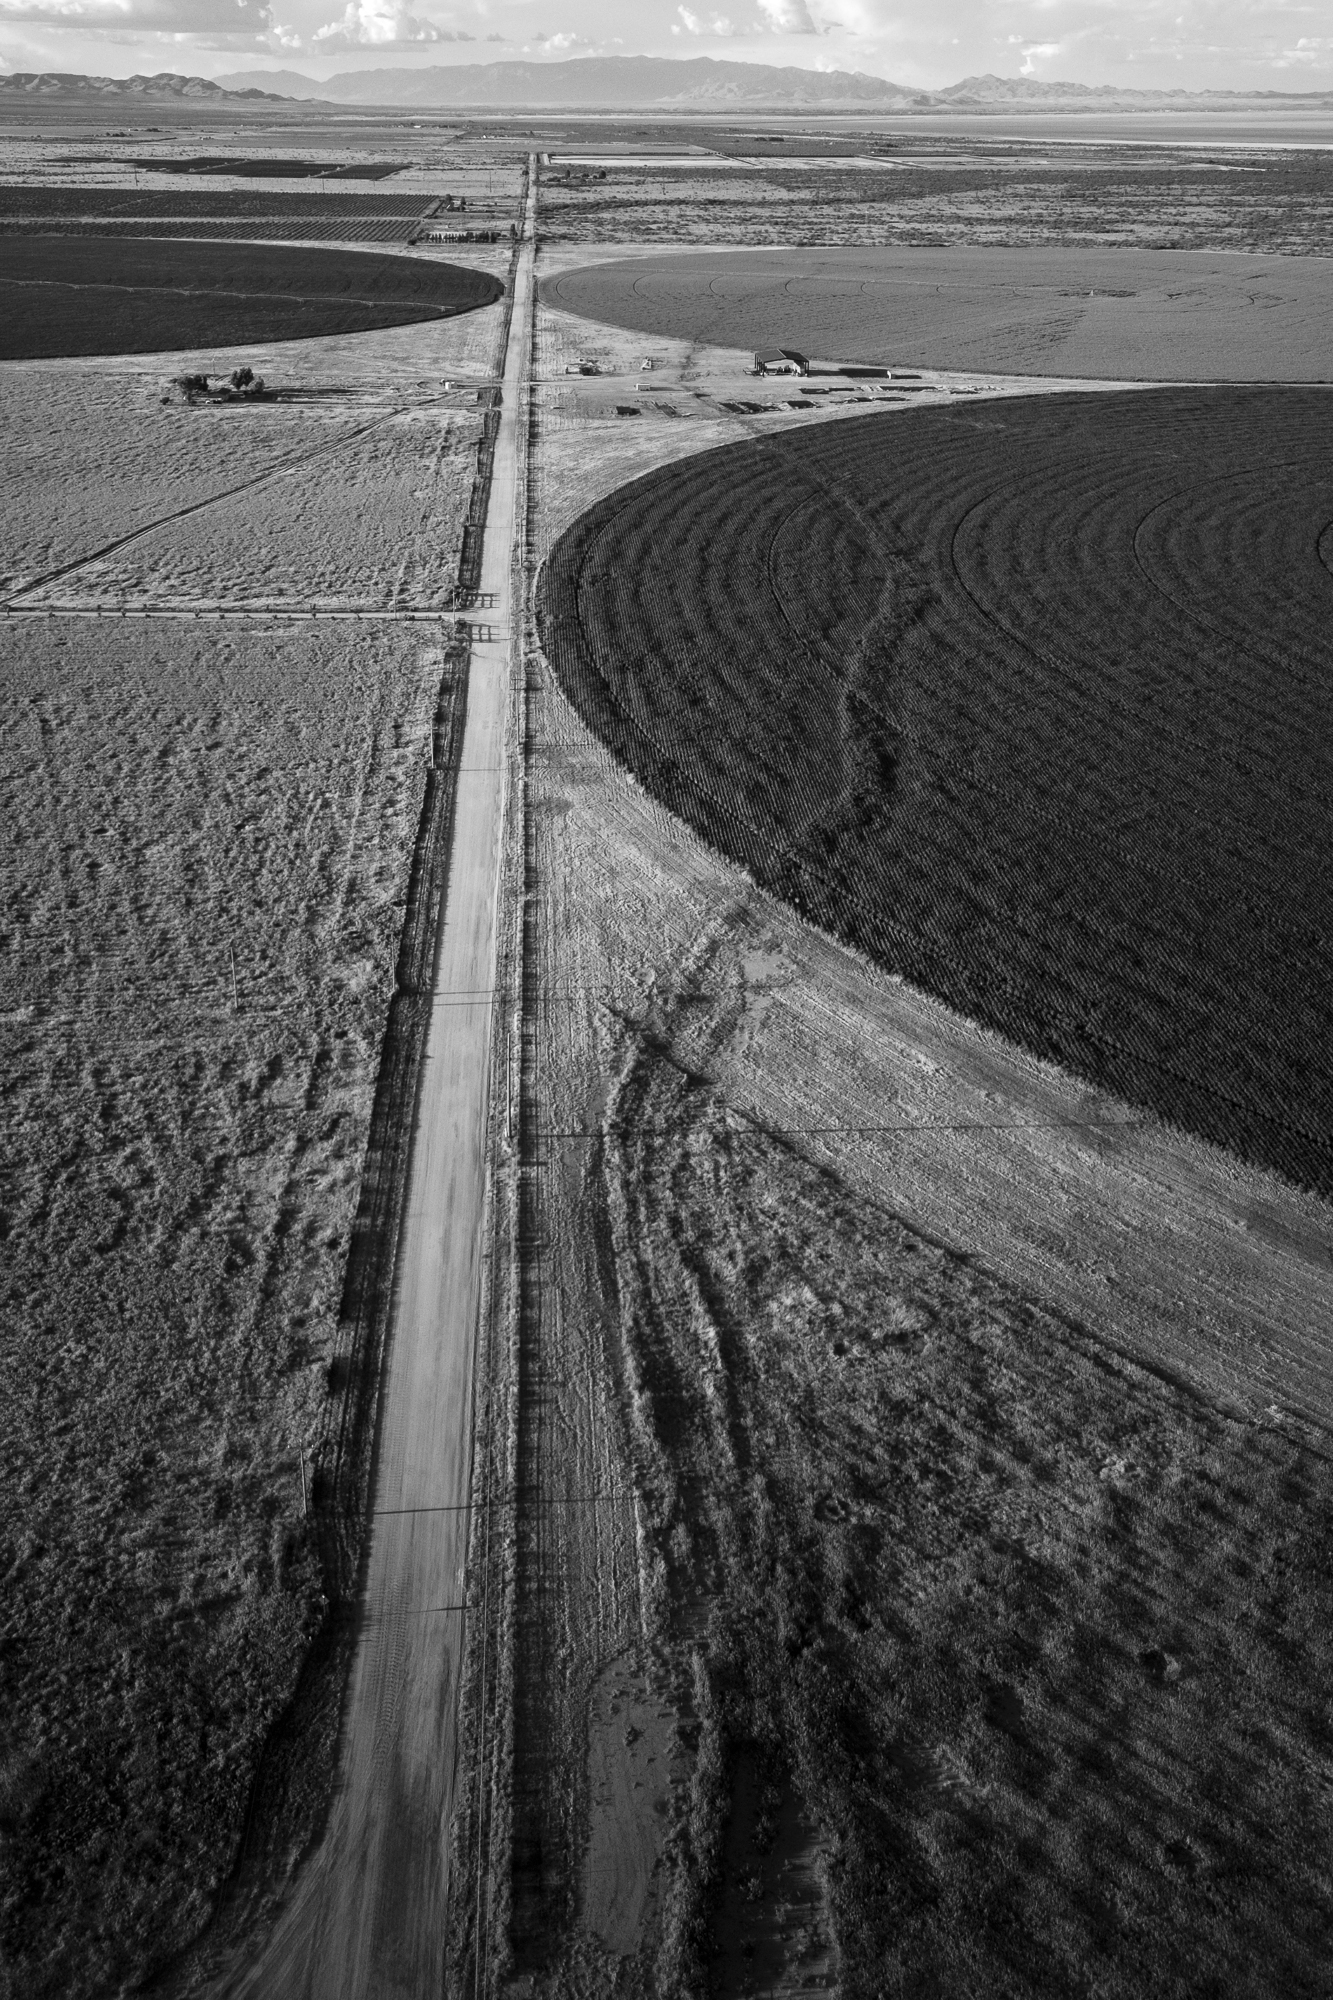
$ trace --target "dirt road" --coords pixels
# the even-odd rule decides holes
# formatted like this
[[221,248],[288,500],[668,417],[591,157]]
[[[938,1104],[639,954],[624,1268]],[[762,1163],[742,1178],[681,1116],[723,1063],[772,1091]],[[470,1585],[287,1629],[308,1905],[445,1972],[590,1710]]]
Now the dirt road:
[[520,249],[480,583],[495,603],[473,650],[445,918],[439,947],[380,1426],[374,1510],[362,1629],[343,1725],[339,1785],[325,1838],[259,1959],[228,1991],[278,2000],[379,2000],[441,1992],[449,1832],[454,1786],[456,1692],[462,1651],[474,1342],[479,1309],[497,908],[504,798],[504,740],[510,661],[508,633],[521,388],[527,363],[532,290],[532,194]]

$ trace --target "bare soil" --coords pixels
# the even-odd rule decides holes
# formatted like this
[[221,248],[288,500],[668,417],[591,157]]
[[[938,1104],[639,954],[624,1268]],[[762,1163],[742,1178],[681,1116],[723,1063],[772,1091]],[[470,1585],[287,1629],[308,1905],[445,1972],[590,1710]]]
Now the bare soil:
[[[448,608],[455,592],[483,414],[474,393],[424,395],[413,409],[400,413],[360,410],[361,423],[295,423],[296,462],[184,522],[169,519],[157,530],[24,598],[26,606],[59,601],[113,612],[128,604],[185,610],[210,607],[424,610]],[[182,419],[187,424],[209,414],[192,408]],[[302,463],[301,441],[311,456]]]
[[1333,376],[1325,329],[1333,303],[1333,256],[1222,255],[1178,247],[1054,247],[1039,243],[1000,250],[971,240],[951,247],[823,248],[730,251],[689,249],[560,272],[544,281],[547,303],[578,315],[651,335],[750,351],[763,346],[791,346],[806,355],[883,365],[1106,379],[1324,381]]
[[[194,597],[278,595],[288,566],[306,591],[323,580],[331,591],[386,601],[396,589],[432,590],[462,532],[457,503],[465,505],[480,417],[475,387],[444,390],[444,379],[486,380],[497,322],[495,308],[427,330],[405,351],[396,332],[270,349],[225,350],[89,364],[71,362],[12,367],[5,376],[4,476],[23,502],[6,510],[0,588],[9,597],[54,576],[63,602],[87,585],[90,602],[188,587]],[[172,384],[179,373],[224,376],[242,359],[266,377],[278,401],[191,405]],[[156,524],[157,532],[79,579],[56,573]],[[358,489],[393,522],[393,536],[349,507],[347,495]],[[340,550],[351,544],[361,575],[340,570]],[[218,508],[191,512],[216,495]],[[294,512],[304,532],[291,532]]]
[[[404,1150],[415,1094],[413,1022],[429,979],[449,835],[438,810],[461,654],[452,624],[396,625],[394,610],[430,608],[455,579],[502,307],[440,323],[243,349],[7,364],[7,596],[47,581],[41,616],[10,619],[8,732],[7,979],[5,1460],[11,1508],[4,1697],[5,1965],[25,1993],[100,1994],[160,1973],[186,1985],[200,1973],[194,1947],[221,1905],[231,1938],[315,1831],[327,1802],[346,1664]],[[177,373],[224,375],[244,361],[267,376],[275,402],[193,406],[171,385]],[[292,622],[319,589],[375,621],[331,628]],[[131,591],[166,617],[115,622]]]
[[140,1975],[198,1929],[231,1862],[264,1736],[286,1702],[324,1606],[304,1510],[324,1431],[341,1389],[338,1313],[443,659],[413,634],[65,625],[27,627],[11,661],[5,752],[12,839],[6,850],[4,1463],[10,1510],[5,1619],[6,1960],[25,1993],[98,1993]]
[[[492,1362],[516,1522],[493,1561],[503,1706],[462,1833],[478,1886],[455,1934],[461,1991],[481,1954],[481,1989],[529,1994],[1101,1992],[1318,1992],[1333,1891],[1326,1869],[1330,1750],[1322,1699],[1328,1486],[1330,1230],[1327,1208],[1009,1048],[801,923],[643,793],[577,720],[534,654],[528,726],[533,947],[523,1169],[539,1221],[516,1246],[521,1296]],[[713,435],[714,421],[633,426],[593,411],[548,377],[536,424],[534,556],[603,491]]]

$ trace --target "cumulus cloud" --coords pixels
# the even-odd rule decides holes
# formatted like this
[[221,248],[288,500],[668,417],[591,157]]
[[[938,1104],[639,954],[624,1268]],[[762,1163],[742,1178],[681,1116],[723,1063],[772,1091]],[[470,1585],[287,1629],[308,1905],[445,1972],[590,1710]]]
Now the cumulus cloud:
[[381,48],[472,41],[472,36],[442,27],[412,14],[407,0],[348,0],[343,19],[326,24],[315,31],[314,41],[327,49],[372,47]]
[[806,0],[757,0],[766,29],[776,34],[815,34],[819,32],[809,10]]
[[1025,77],[1037,76],[1037,63],[1049,61],[1063,52],[1063,46],[1060,42],[1029,43],[1022,48],[1023,59],[1019,73]]
[[118,39],[127,32],[203,36],[227,44],[235,37],[251,39],[267,34],[272,26],[271,11],[265,0],[0,0],[0,22],[28,22],[107,35]]
[[[687,33],[697,36],[733,37],[737,31],[728,17],[715,14],[706,20],[682,5],[677,8],[678,16]],[[673,24],[672,34],[679,34],[681,29]]]
[[572,31],[562,31],[552,34],[539,32],[533,35],[529,46],[558,54],[599,52],[601,45]]

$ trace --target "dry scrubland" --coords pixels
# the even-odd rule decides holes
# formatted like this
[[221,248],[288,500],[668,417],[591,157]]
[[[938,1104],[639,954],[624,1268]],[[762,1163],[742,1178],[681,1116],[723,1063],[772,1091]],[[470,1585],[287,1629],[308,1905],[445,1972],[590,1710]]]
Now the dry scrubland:
[[[437,382],[396,396],[348,382],[342,392],[272,404],[191,406],[155,377],[33,373],[10,376],[5,397],[14,421],[6,433],[6,472],[23,484],[24,514],[6,526],[2,588],[10,597],[52,577],[46,598],[115,610],[124,604],[354,604],[402,608],[439,604],[454,583],[481,421],[473,391],[443,393]],[[125,537],[137,538],[88,565],[85,559]]]
[[543,240],[553,243],[735,243],[976,245],[1096,244],[1132,247],[1226,249],[1289,255],[1328,255],[1333,248],[1333,158],[1326,150],[1200,153],[1127,147],[992,148],[963,143],[950,148],[964,158],[923,157],[908,140],[888,166],[733,167],[715,175],[704,168],[606,166],[606,180],[543,189]]
[[[344,443],[330,442],[311,466],[294,465],[292,478],[279,474],[209,507],[191,533],[173,520],[25,602],[66,601],[72,588],[80,605],[113,611],[127,604],[190,607],[317,607],[321,609],[446,609],[455,590],[482,415],[474,399],[441,400],[435,409],[426,403],[393,418],[372,417]],[[210,413],[192,410],[182,420],[210,422]],[[230,410],[213,414],[224,423]]]
[[9,1511],[5,1621],[6,1959],[24,1994],[105,1993],[181,1947],[206,1916],[236,1846],[264,1734],[288,1698],[320,1609],[320,1574],[303,1519],[300,1450],[314,1476],[335,1390],[340,1297],[442,663],[438,649],[391,629],[334,638],[289,627],[236,630],[30,626],[11,652],[3,742],[10,838],[3,860],[6,972],[4,1472]]
[[[357,1371],[374,1302],[353,1289],[353,1220],[378,1170],[368,1139],[426,779],[460,670],[453,625],[312,627],[265,617],[264,608],[352,602],[388,610],[436,604],[455,579],[482,418],[476,386],[492,378],[500,306],[440,323],[234,349],[8,366],[6,595],[92,614],[148,600],[186,620],[10,619],[3,763],[11,840],[4,854],[6,1238],[3,1457],[9,1511],[3,1674],[4,1962],[24,1994],[99,1994],[137,1984],[198,1934],[236,1860],[261,1756],[304,1668],[333,1646],[323,1588],[342,1587],[365,1472]],[[305,1734],[300,1769],[271,1771],[257,1851],[309,1829],[333,1747],[322,1708]],[[177,373],[225,373],[244,360],[282,392],[274,403],[192,406],[169,386]],[[229,602],[250,613],[228,626],[187,612]]]
[[1333,257],[1221,256],[1192,251],[1029,247],[1001,250],[983,247],[833,249],[796,245],[785,251],[693,252],[610,261],[558,272],[544,281],[546,303],[578,316],[655,337],[747,350],[770,344],[790,345],[812,356],[897,366],[999,371],[1045,377],[1318,381],[1333,379],[1328,327],[1333,307]]
[[[216,543],[228,589],[254,596],[273,567],[302,578],[304,589],[324,580],[389,599],[405,559],[404,585],[433,592],[449,558],[446,545],[416,546],[437,518],[446,537],[455,534],[472,475],[466,454],[480,421],[474,389],[443,390],[443,379],[484,382],[490,377],[501,308],[497,305],[438,324],[389,329],[358,339],[354,348],[338,338],[139,357],[32,364],[8,370],[4,387],[7,422],[0,463],[23,504],[5,516],[0,588],[11,596],[125,538],[161,523],[157,534],[122,551],[92,575],[92,598],[113,602],[123,589],[149,590],[156,574],[207,579]],[[253,366],[282,397],[275,403],[189,406],[171,384],[178,373],[227,374],[240,359]],[[364,565],[383,529],[347,501],[359,485],[390,511],[403,540],[387,552],[380,575],[348,578],[337,552],[348,545]],[[58,594],[66,602],[82,590],[83,580],[60,579]],[[305,518],[300,538],[288,529],[293,513]]]
[[[882,1993],[1317,1994],[1333,1903],[1327,1856],[1333,1739],[1325,1691],[1332,1486],[1321,1434],[1331,1408],[1324,1335],[1331,1309],[1328,1209],[1003,1044],[809,928],[649,798],[577,719],[534,652],[530,721],[535,929],[528,1154],[539,1190],[512,1355],[497,1375],[516,1497],[511,1610],[512,1734],[489,1737],[500,1780],[493,1812],[464,1811],[462,1856],[482,1859],[481,1924],[491,1971],[519,1971],[530,1993]],[[713,424],[627,425],[546,376],[537,411],[533,520],[538,557],[601,495],[715,435]],[[542,314],[537,364],[591,330]],[[455,1939],[464,1991],[478,1914],[462,1893]],[[778,581],[822,573],[805,545]],[[843,459],[849,431],[818,426],[822,449]],[[875,418],[889,448],[913,416]],[[627,562],[598,585],[629,588]]]

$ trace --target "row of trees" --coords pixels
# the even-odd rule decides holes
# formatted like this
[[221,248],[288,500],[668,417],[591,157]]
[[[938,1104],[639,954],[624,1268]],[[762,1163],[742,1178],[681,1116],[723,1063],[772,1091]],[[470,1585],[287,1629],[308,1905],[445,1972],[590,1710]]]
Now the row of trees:
[[236,369],[214,389],[211,385],[209,376],[202,374],[183,375],[175,379],[175,385],[190,401],[201,395],[258,397],[264,393],[264,380],[247,365]]

